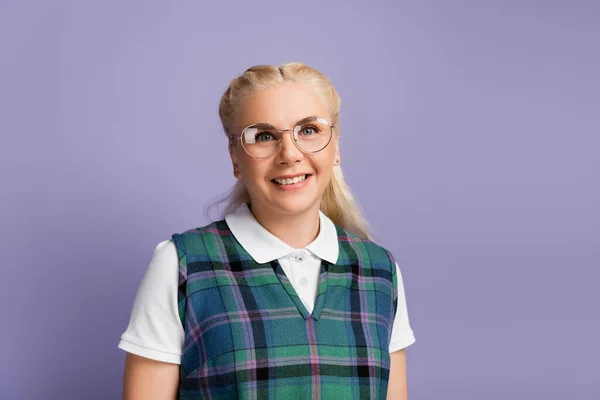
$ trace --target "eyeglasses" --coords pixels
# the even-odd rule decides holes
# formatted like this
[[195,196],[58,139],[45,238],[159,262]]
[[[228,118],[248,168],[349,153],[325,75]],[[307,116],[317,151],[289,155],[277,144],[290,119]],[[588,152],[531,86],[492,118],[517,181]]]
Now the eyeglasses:
[[324,149],[331,142],[334,125],[324,118],[315,116],[311,116],[303,119],[295,124],[294,129],[287,129],[281,130],[271,124],[263,123],[252,124],[243,129],[240,135],[231,135],[230,140],[231,145],[236,138],[240,140],[245,151],[254,158],[263,159],[272,155],[280,149],[282,142],[283,132],[287,131],[291,133],[295,144],[300,150],[306,153],[316,153]]

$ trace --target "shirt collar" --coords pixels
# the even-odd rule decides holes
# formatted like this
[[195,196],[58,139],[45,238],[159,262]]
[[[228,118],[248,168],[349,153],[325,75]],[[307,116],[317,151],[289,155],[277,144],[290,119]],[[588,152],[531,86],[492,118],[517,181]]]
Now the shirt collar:
[[[282,241],[263,227],[255,218],[245,202],[243,203],[232,212],[224,217],[229,228],[237,240],[256,262],[261,263],[266,263],[284,257],[297,250]],[[333,222],[323,213],[319,210],[320,228],[319,233],[315,240],[305,248],[311,252],[316,256],[333,264],[337,262],[339,252],[337,231]]]

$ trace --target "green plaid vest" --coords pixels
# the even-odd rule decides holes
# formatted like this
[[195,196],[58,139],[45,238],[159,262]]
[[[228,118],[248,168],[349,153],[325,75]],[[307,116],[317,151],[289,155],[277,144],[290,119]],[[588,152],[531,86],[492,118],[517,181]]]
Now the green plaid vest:
[[263,264],[256,263],[235,238],[225,221],[221,220],[207,226],[172,235],[179,256],[179,312],[185,333],[180,370],[179,399],[386,399],[390,361],[388,348],[397,300],[396,274],[393,256],[385,249],[370,241],[364,240],[336,226],[339,244],[339,256],[336,265],[323,260],[314,311],[309,314],[277,260]]

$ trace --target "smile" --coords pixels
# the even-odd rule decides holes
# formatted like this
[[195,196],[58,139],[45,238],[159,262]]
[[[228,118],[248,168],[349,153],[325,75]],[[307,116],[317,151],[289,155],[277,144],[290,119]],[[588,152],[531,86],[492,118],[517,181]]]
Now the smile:
[[274,179],[271,181],[275,182],[280,185],[289,185],[296,184],[305,180],[309,175],[300,175],[298,176],[293,178],[283,179]]

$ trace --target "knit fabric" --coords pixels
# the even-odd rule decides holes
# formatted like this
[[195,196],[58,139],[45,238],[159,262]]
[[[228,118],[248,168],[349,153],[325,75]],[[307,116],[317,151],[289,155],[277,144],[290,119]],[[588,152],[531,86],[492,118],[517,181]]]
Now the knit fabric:
[[317,296],[312,314],[307,311],[277,260],[262,264],[257,263],[238,242],[225,221],[221,220],[206,226],[171,236],[178,250],[179,266],[179,288],[178,299],[179,313],[185,333],[180,370],[179,399],[386,399],[390,361],[388,349],[397,301],[397,281],[393,256],[385,249],[370,241],[362,239],[336,226],[340,251],[336,265],[322,260]]

